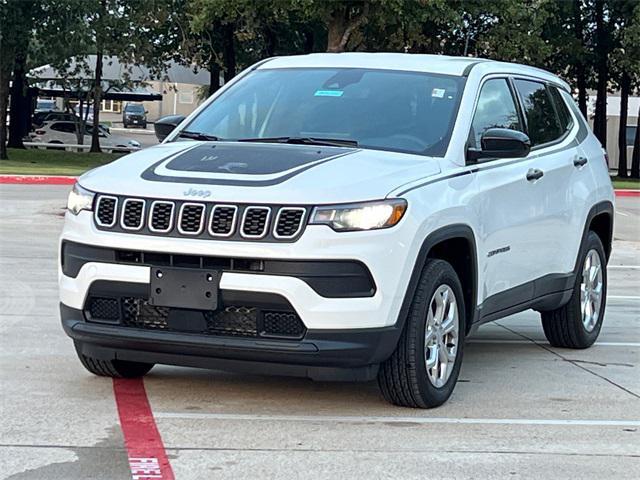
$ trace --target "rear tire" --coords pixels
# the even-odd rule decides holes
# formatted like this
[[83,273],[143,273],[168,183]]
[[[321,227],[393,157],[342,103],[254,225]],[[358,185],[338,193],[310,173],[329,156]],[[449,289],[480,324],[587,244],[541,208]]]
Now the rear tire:
[[601,330],[606,305],[607,283],[606,256],[601,240],[595,232],[590,231],[587,237],[586,248],[581,252],[580,265],[570,301],[562,307],[551,311],[541,312],[542,325],[546,337],[550,344],[555,347],[578,349],[589,348],[596,340]]
[[83,354],[81,350],[81,345],[75,343],[76,352],[80,361],[87,371],[95,375],[116,378],[137,378],[142,377],[146,374],[153,368],[154,364],[143,363],[118,360],[103,360],[88,356]]
[[454,269],[450,264],[442,260],[430,259],[424,266],[416,289],[402,335],[394,352],[381,366],[378,375],[378,383],[384,398],[391,403],[400,406],[416,408],[432,408],[442,404],[451,396],[457,380],[462,362],[465,332],[465,309],[462,286]]

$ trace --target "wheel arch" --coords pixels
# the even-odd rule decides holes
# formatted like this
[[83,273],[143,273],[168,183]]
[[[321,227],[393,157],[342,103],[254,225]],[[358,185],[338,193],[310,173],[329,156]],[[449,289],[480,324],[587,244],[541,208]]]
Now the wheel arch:
[[607,263],[611,255],[613,236],[614,208],[613,203],[609,201],[603,201],[593,206],[588,213],[585,223],[580,245],[576,259],[574,270],[575,273],[579,272],[580,265],[579,264],[586,247],[587,238],[589,231],[594,231],[600,239],[604,247]]
[[[403,328],[407,317],[413,297],[415,293],[421,273],[427,261],[432,258],[442,259],[450,263],[458,275],[463,287],[465,308],[465,327],[467,334],[477,318],[478,264],[475,236],[470,226],[463,224],[456,224],[440,228],[428,235],[420,247],[400,310],[397,325]],[[464,254],[460,255],[461,247]]]

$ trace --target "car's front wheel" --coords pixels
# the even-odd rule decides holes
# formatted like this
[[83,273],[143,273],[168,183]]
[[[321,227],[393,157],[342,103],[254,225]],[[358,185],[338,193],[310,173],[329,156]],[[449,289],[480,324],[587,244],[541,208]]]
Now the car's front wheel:
[[395,405],[418,408],[432,408],[442,404],[451,396],[457,380],[462,362],[465,331],[465,308],[461,283],[453,267],[447,262],[436,259],[430,259],[423,268],[409,312],[404,329],[395,351],[381,366],[378,376],[378,382],[384,398]]
[[104,360],[85,355],[82,351],[82,347],[80,343],[75,343],[75,347],[78,358],[87,371],[95,375],[116,378],[135,378],[142,377],[152,369],[154,364],[143,363],[120,360]]
[[562,307],[554,310],[541,312],[542,324],[545,335],[551,345],[557,347],[581,349],[590,347],[596,340],[602,327],[606,303],[607,284],[606,255],[601,241],[597,234],[590,231],[587,238],[586,247],[583,252],[580,261],[581,268],[578,273],[570,301]]

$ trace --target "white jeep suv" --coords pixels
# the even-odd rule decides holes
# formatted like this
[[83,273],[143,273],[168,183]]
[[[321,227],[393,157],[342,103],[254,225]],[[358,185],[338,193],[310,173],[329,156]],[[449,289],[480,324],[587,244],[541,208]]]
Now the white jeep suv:
[[611,251],[614,196],[603,151],[572,99],[568,85],[556,76],[535,68],[478,59],[423,55],[347,53],[266,59],[237,76],[178,126],[161,145],[135,153],[83,175],[71,192],[60,247],[60,294],[62,323],[86,369],[98,375],[130,377],[145,375],[155,363],[304,376],[315,379],[378,380],[384,398],[397,405],[426,408],[442,404],[451,395],[461,367],[465,337],[477,326],[527,309],[539,310],[547,339],[556,347],[586,348],[596,340],[604,317],[607,282],[606,265]]

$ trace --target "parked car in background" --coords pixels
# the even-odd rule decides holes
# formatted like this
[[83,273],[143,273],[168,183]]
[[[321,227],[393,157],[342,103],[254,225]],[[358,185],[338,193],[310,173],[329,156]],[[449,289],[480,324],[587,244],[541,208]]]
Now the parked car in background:
[[[46,144],[70,144],[77,145],[76,126],[74,121],[48,121],[34,131],[29,134],[31,141]],[[127,151],[140,148],[140,143],[133,139],[111,134],[101,129],[100,134],[100,147],[118,152],[118,148],[123,148]],[[92,125],[86,125],[83,145],[89,145],[91,142],[91,137],[93,130]]]
[[38,99],[36,105],[35,112],[42,112],[57,111],[57,107],[55,101],[56,100],[48,99]]
[[[74,122],[79,118],[75,114],[70,112],[50,111],[45,111],[33,114],[32,125],[32,130],[41,127],[45,122],[58,121],[67,121]],[[99,128],[106,133],[110,133],[110,128],[104,124],[100,124]]]
[[122,117],[124,128],[128,128],[130,126],[138,126],[146,129],[147,125],[147,118],[146,116],[147,112],[142,104],[129,103],[124,107]]

